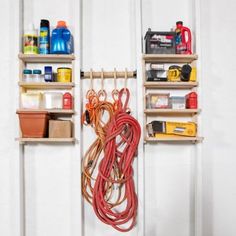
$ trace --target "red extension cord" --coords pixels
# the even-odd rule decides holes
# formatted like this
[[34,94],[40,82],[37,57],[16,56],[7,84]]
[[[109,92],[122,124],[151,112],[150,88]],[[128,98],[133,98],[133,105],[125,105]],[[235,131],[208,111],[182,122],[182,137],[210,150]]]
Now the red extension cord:
[[[110,225],[117,230],[122,232],[126,232],[132,229],[136,222],[138,202],[134,184],[132,163],[136,154],[139,141],[140,140],[141,130],[140,126],[136,119],[127,113],[127,106],[130,94],[128,89],[122,89],[119,93],[118,109],[108,126],[108,129],[105,141],[104,156],[100,163],[97,177],[94,188],[93,197],[93,208],[98,218],[103,222]],[[122,97],[126,95],[124,106],[122,104]]]

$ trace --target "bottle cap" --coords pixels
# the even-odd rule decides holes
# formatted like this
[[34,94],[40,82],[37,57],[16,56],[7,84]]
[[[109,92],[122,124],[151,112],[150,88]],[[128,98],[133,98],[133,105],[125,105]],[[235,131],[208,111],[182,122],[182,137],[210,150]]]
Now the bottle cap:
[[183,21],[178,21],[177,20],[176,25],[182,24],[180,25],[183,25]]
[[32,70],[28,69],[24,69],[23,72],[23,74],[32,74]]
[[66,27],[66,22],[64,21],[58,21],[57,23],[57,27],[60,28],[65,27],[66,29],[67,25]]
[[35,69],[34,71],[33,69],[33,74],[41,74],[42,73],[41,70],[37,69]]
[[45,19],[41,19],[40,26],[41,27],[48,27],[49,29],[49,21]]

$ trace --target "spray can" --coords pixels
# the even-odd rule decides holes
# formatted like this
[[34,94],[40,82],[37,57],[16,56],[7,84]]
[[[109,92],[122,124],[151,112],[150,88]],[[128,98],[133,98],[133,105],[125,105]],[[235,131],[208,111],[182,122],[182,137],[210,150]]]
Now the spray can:
[[40,30],[39,47],[39,53],[42,54],[49,54],[50,50],[50,32],[49,21],[44,19],[42,19],[40,25]]
[[191,45],[191,33],[190,29],[184,26],[182,21],[178,21],[177,23],[176,21],[176,30],[175,28],[176,36],[175,40],[176,44],[176,53],[179,54],[192,54]]
[[38,54],[38,40],[37,29],[36,31],[33,24],[29,24],[28,28],[29,29],[25,30],[23,38],[23,50],[24,54]]

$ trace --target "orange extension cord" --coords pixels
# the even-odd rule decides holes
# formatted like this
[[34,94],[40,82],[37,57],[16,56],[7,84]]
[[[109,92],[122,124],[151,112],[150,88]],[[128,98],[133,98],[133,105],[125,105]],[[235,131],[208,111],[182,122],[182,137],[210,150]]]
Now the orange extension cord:
[[[104,152],[104,156],[100,163],[97,177],[94,188],[92,192],[92,200],[93,208],[98,218],[103,222],[110,225],[117,230],[122,232],[126,232],[132,229],[136,223],[137,209],[138,204],[133,177],[133,170],[132,165],[140,138],[141,130],[139,123],[132,116],[127,113],[127,106],[130,94],[127,89],[122,89],[119,93],[119,98],[117,110],[114,116],[112,116],[111,120],[106,127],[107,131],[105,141]],[[126,95],[124,106],[122,104],[122,97]]]
[[[88,91],[87,96],[88,102],[86,105],[86,110],[82,117],[82,121],[85,125],[86,122],[94,128],[97,138],[90,146],[83,158],[83,162],[82,164],[83,168],[82,175],[82,192],[85,199],[91,204],[92,204],[93,189],[96,178],[98,165],[101,154],[104,147],[106,134],[107,130],[107,127],[111,120],[111,118],[114,114],[115,110],[117,107],[117,103],[116,94],[119,92],[115,89],[112,94],[113,96],[114,102],[113,104],[107,101],[106,100],[106,94],[104,90],[99,91],[98,96],[93,89]],[[102,121],[103,115],[107,112],[108,118],[106,122]],[[101,98],[104,97],[104,100]]]

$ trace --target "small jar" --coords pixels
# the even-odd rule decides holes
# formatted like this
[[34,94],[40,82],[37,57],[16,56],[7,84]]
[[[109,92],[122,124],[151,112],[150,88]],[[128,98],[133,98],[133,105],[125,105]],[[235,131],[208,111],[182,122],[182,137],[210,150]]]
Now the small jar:
[[33,82],[40,82],[38,83],[43,82],[43,80],[44,80],[42,75],[42,71],[38,69],[34,69],[36,70],[33,70]]
[[33,81],[32,70],[28,69],[24,69],[23,72],[23,81],[26,82],[32,82]]

